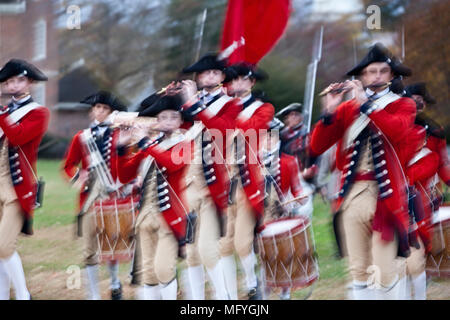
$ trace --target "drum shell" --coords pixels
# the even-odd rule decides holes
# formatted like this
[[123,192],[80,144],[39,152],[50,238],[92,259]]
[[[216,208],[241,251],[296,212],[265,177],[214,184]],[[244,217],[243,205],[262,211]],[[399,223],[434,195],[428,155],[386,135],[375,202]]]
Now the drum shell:
[[99,259],[101,263],[113,260],[121,262],[128,262],[133,258],[135,243],[134,228],[136,219],[138,212],[139,197],[135,196],[129,196],[124,198],[113,198],[102,200],[96,200],[93,207],[96,220],[97,232],[97,237],[99,245]]
[[[435,222],[432,227],[433,236],[432,237],[432,249],[430,253],[427,258],[426,269],[427,274],[431,276],[442,277],[450,277],[450,217],[442,221]],[[450,210],[450,205],[446,205],[442,207],[446,210]]]
[[294,220],[301,223],[289,230],[272,235],[264,236],[261,232],[258,236],[261,264],[265,273],[266,285],[269,287],[290,287],[293,289],[300,289],[311,285],[319,276],[311,225],[307,218],[302,218],[286,218],[273,221],[266,225],[288,220]]

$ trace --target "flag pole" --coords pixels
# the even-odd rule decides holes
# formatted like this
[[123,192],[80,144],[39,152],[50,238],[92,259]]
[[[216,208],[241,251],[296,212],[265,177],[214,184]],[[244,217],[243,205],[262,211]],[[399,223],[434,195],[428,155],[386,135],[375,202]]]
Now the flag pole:
[[314,94],[316,78],[318,64],[321,58],[322,53],[323,31],[325,27],[321,26],[320,31],[316,34],[313,54],[312,60],[308,67],[307,72],[307,76],[305,88],[304,101],[304,116],[307,122],[306,123],[307,132],[309,133],[311,128],[312,113],[314,98]]
[[401,62],[403,62],[405,58],[405,32],[404,25],[402,25],[401,43],[401,51],[402,49],[401,56]]
[[199,37],[198,41],[196,51],[195,61],[197,61],[199,58],[202,45],[202,41],[203,37],[205,23],[207,15],[207,9],[206,7],[203,11],[201,21],[199,34],[198,39]]
[[[200,29],[198,37],[199,38],[198,41],[196,50],[195,57],[194,61],[198,61],[199,58],[202,45],[203,36],[205,23],[207,14],[207,9],[206,7],[203,11],[202,16],[200,22]],[[193,75],[193,81],[195,78],[195,72]]]
[[[353,59],[354,61],[353,60],[354,65],[357,65],[357,58],[356,41],[354,37],[353,38],[352,40],[353,44]],[[355,80],[355,76],[353,74],[351,78],[353,80]]]

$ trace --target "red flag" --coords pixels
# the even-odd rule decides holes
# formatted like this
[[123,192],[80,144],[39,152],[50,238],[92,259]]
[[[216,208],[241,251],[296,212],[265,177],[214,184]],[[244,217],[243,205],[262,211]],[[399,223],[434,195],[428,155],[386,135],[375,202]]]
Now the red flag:
[[231,53],[229,57],[228,63],[231,64],[244,61],[249,63],[256,64],[273,48],[283,33],[286,27],[290,13],[290,0],[229,0],[227,10],[222,37],[221,49],[223,56],[227,56]]

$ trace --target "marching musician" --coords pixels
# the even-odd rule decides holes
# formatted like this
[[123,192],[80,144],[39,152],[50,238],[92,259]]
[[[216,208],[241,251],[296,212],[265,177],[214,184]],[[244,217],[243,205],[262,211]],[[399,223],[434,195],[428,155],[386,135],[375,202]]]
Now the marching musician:
[[[226,214],[230,184],[230,179],[226,162],[227,147],[228,143],[226,133],[234,129],[235,120],[241,109],[238,99],[234,99],[226,94],[222,87],[225,76],[224,70],[226,66],[224,60],[218,60],[217,54],[209,53],[181,71],[186,74],[195,73],[195,82],[191,80],[184,80],[182,92],[184,100],[183,113],[195,123],[200,121],[204,128],[195,139],[194,148],[194,158],[189,167],[187,178],[187,186],[186,195],[190,211],[198,215],[195,242],[186,246],[188,273],[193,299],[204,300],[204,265],[214,288],[217,299],[237,299],[237,292],[234,285],[236,276],[236,265],[231,251],[221,257],[219,241],[226,231]],[[201,90],[198,94],[197,88]]]
[[450,161],[447,154],[445,137],[443,128],[427,115],[424,112],[428,105],[435,104],[436,100],[429,94],[426,88],[426,83],[420,82],[407,86],[405,89],[406,95],[411,97],[416,102],[417,112],[415,123],[425,128],[427,134],[426,147],[438,154],[439,158],[438,177],[448,186],[450,186]]
[[[266,197],[270,194],[275,194],[281,202],[287,201],[299,197],[303,192],[300,177],[299,167],[295,157],[282,151],[280,144],[280,140],[279,133],[285,125],[277,118],[274,118],[269,124],[265,145],[262,147],[261,158],[266,169],[265,172]],[[282,214],[287,212],[275,212],[272,210],[266,210],[265,215],[264,222],[278,218],[280,213]],[[299,212],[289,212],[290,215],[294,215]]]
[[223,243],[226,250],[232,250],[233,244],[242,264],[245,274],[248,297],[251,301],[261,299],[261,293],[255,271],[257,262],[253,246],[255,232],[262,224],[264,212],[264,185],[263,166],[259,158],[262,144],[260,137],[264,136],[264,131],[268,129],[270,121],[274,118],[274,108],[272,104],[261,101],[252,94],[252,89],[257,81],[265,80],[267,76],[262,70],[258,70],[255,66],[242,62],[231,66],[229,74],[230,82],[229,86],[235,96],[239,98],[242,105],[242,110],[236,118],[236,137],[233,148],[235,155],[232,164],[233,184],[237,183],[232,200],[235,206],[231,206],[228,215],[229,229],[235,230],[227,234]]
[[300,103],[291,103],[276,114],[277,117],[283,120],[285,127],[281,130],[280,135],[282,145],[281,147],[285,153],[293,155],[297,157],[301,170],[305,169],[305,164],[307,153],[308,133],[303,121],[302,106]]
[[[437,210],[439,206],[439,199],[436,199],[436,190],[438,179],[438,174],[449,183],[449,176],[445,169],[447,156],[445,139],[442,128],[423,113],[428,104],[435,104],[436,100],[428,93],[425,83],[421,82],[410,85],[405,88],[405,95],[412,98],[416,102],[417,112],[414,131],[419,140],[415,154],[408,162],[406,173],[409,181],[411,203],[410,208],[412,217],[417,225],[419,237],[415,247],[411,246],[411,254],[406,260],[407,283],[406,284],[406,299],[422,300],[426,300],[426,259],[431,250],[432,224],[432,218],[433,212]],[[414,294],[413,296],[411,290],[414,287]]]
[[[265,203],[266,207],[264,219],[264,223],[278,219],[284,216],[295,216],[300,214],[300,207],[306,203],[305,199],[300,199],[288,208],[283,207],[282,202],[291,201],[301,196],[303,192],[302,186],[300,180],[300,172],[296,157],[282,151],[280,141],[280,132],[284,126],[278,118],[274,118],[270,123],[264,147],[262,149],[261,158],[266,169],[265,172],[265,193],[266,199]],[[290,287],[283,287],[280,296],[280,300],[290,300]],[[269,290],[265,289],[265,295],[269,295]]]
[[[416,111],[413,99],[399,97],[403,89],[400,77],[410,75],[411,71],[400,63],[382,44],[378,43],[369,49],[368,53],[359,64],[346,74],[356,76],[360,79],[332,84],[328,87],[324,102],[324,113],[312,132],[310,151],[311,156],[319,156],[338,141],[336,165],[343,173],[341,190],[339,194],[341,219],[349,258],[350,272],[353,279],[353,299],[398,299],[400,295],[400,273],[397,256],[407,257],[410,253],[408,238],[409,221],[405,178],[403,174],[410,147],[407,141],[407,136],[414,122]],[[377,277],[375,291],[368,281],[372,268],[376,268]],[[342,103],[343,96],[349,90],[353,91],[354,99]]]
[[[185,175],[192,151],[192,143],[188,141],[180,130],[183,120],[181,112],[181,99],[176,95],[166,95],[156,98],[154,103],[143,112],[147,116],[157,118],[157,125],[151,129],[161,132],[156,138],[150,140],[148,129],[138,127],[122,134],[118,148],[118,173],[121,183],[128,183],[140,174],[144,177],[141,192],[141,200],[139,213],[135,228],[139,238],[142,263],[142,282],[144,286],[144,298],[150,300],[176,300],[178,287],[176,269],[178,256],[182,256],[182,250],[192,234],[192,227],[188,218],[189,211],[185,199]],[[132,136],[138,139],[139,152],[133,153],[126,147]]]
[[[301,104],[295,102],[290,104],[278,112],[276,116],[283,120],[285,127],[280,132],[281,148],[284,153],[295,156],[299,166],[301,174],[300,180],[303,187],[307,190],[312,193],[315,187],[313,181],[313,179],[317,171],[317,166],[313,165],[309,166],[308,147],[310,138],[307,129],[304,124],[303,120],[304,120],[302,113],[303,109]],[[313,209],[313,195],[308,197],[308,203],[302,206],[301,210],[311,216]]]
[[[94,183],[93,179],[96,179],[90,171],[90,152],[83,137],[84,131],[92,136],[113,179],[117,181],[117,176],[116,163],[117,159],[116,152],[116,147],[119,135],[118,129],[113,129],[112,126],[111,116],[114,111],[125,111],[126,107],[112,94],[106,91],[100,91],[83,99],[81,103],[91,105],[90,115],[92,116],[93,121],[88,129],[79,131],[73,138],[66,152],[65,159],[63,163],[63,171],[66,177],[71,183],[75,183],[81,186],[79,197],[79,204],[78,208],[79,212],[83,210],[88,212],[82,219],[82,235],[84,243],[84,258],[88,282],[88,294],[90,299],[95,300],[101,299],[98,281],[99,245],[98,246],[95,216],[89,209],[98,195],[97,190],[93,190]],[[122,296],[122,287],[118,275],[118,265],[117,261],[108,261],[108,268],[111,278],[111,283],[110,287],[112,300],[120,300]]]
[[6,63],[0,71],[0,79],[5,93],[12,97],[11,102],[0,110],[0,155],[1,159],[0,172],[0,183],[2,187],[0,194],[0,300],[6,300],[10,299],[10,282],[14,287],[17,300],[27,300],[32,299],[27,288],[21,260],[16,248],[17,239],[20,233],[32,235],[33,212],[36,206],[38,179],[37,181],[36,166],[38,147],[47,129],[50,115],[49,109],[33,101],[30,91],[34,83],[38,81],[44,81],[48,79],[38,68],[24,60],[12,59]]

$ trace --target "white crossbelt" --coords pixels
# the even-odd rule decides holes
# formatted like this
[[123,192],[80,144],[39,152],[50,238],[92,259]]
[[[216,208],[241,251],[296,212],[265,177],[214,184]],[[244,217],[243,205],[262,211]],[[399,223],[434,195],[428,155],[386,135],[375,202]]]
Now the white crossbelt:
[[[344,149],[348,149],[356,138],[365,128],[371,120],[366,114],[361,114],[349,127],[346,132],[344,136]],[[400,96],[390,91],[386,94],[372,102],[376,108],[374,112],[379,111],[383,109],[389,104],[401,98]]]
[[227,95],[223,95],[213,103],[207,107],[208,112],[212,114],[214,116],[216,116],[226,103],[233,99],[233,98]]
[[432,152],[431,150],[426,147],[423,147],[420,151],[416,153],[414,157],[409,161],[408,166],[410,166],[412,165]]
[[246,120],[250,119],[256,110],[264,104],[262,101],[256,100],[258,101],[255,101],[242,111],[239,114],[237,118],[239,120]]
[[[7,117],[7,121],[11,123],[16,123],[20,120],[27,114],[31,111],[40,107],[42,106],[36,102],[32,102],[18,109],[12,113]],[[0,138],[2,138],[4,134],[3,130],[0,127]]]

